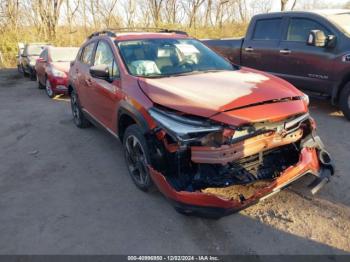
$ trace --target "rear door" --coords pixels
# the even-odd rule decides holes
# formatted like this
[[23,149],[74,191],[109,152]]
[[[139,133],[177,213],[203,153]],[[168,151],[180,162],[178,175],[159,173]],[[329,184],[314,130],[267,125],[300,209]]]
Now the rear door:
[[275,74],[280,72],[279,53],[280,48],[279,46],[282,35],[283,28],[285,21],[282,16],[274,16],[270,18],[258,18],[255,20],[253,20],[242,48],[242,65],[260,70],[269,72]]
[[302,89],[306,89],[317,92],[327,93],[331,93],[331,88],[333,77],[331,73],[334,70],[331,70],[334,57],[333,50],[328,48],[311,46],[306,43],[311,30],[321,30],[327,35],[335,34],[331,30],[319,22],[307,17],[299,17],[290,17],[288,24],[288,27],[281,43],[281,57],[280,57],[282,73],[279,75],[297,87]]
[[116,105],[118,101],[118,94],[121,89],[121,84],[119,70],[115,57],[116,57],[110,44],[107,40],[100,40],[97,45],[94,60],[94,65],[105,65],[109,70],[110,78],[108,81],[103,79],[96,78],[92,78],[91,92],[89,92],[89,97],[88,99],[92,101],[91,106],[91,112],[96,119],[100,122],[107,128],[111,130],[113,129],[112,124],[115,113]]

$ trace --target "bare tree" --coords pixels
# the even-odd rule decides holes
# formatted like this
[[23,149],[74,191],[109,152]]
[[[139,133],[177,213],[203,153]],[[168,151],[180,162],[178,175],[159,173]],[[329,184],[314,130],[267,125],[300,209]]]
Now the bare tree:
[[177,0],[166,0],[165,4],[164,13],[165,19],[168,24],[174,24],[178,23],[179,15],[181,6],[179,2],[181,1]]
[[74,33],[73,30],[73,20],[78,10],[80,4],[80,0],[78,0],[74,2],[76,4],[73,6],[72,7],[71,2],[70,0],[66,0],[66,14],[69,31],[68,33],[69,35],[69,43],[71,46],[72,42],[72,34]]
[[236,3],[237,3],[239,12],[240,18],[242,22],[246,22],[247,18],[247,5],[246,0],[237,0]]
[[152,16],[153,23],[155,27],[158,27],[161,21],[161,11],[163,4],[164,0],[148,0],[148,8]]
[[[285,11],[287,8],[287,6],[289,2],[289,0],[281,0],[281,11]],[[293,0],[292,4],[290,9],[293,10],[295,8],[297,1],[298,0]]]
[[119,24],[120,24],[118,15],[115,10],[116,5],[118,0],[106,0],[100,2],[100,16],[102,19],[105,28],[110,28],[113,26],[119,26]]
[[348,2],[344,4],[343,8],[348,9],[350,9],[350,1],[348,1]]
[[204,2],[206,0],[190,0],[183,2],[183,7],[188,17],[188,26],[191,27],[196,27],[197,14],[199,10],[199,9]]
[[63,0],[34,0],[36,1],[32,1],[33,8],[35,8],[37,13],[39,16],[43,25],[45,26],[45,31],[47,35],[48,38],[52,40],[56,38],[56,33],[58,22],[60,15],[61,6],[63,2]]
[[125,13],[125,22],[127,27],[131,27],[135,24],[136,14],[137,9],[136,6],[136,0],[126,0],[123,5]]
[[252,1],[250,5],[251,9],[250,7],[251,11],[250,16],[254,15],[258,13],[267,13],[271,11],[272,5],[272,0],[260,0],[258,1]]

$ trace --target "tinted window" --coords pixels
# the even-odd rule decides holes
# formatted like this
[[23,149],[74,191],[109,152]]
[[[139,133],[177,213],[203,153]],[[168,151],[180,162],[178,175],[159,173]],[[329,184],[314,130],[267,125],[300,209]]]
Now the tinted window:
[[82,62],[89,65],[92,63],[92,59],[93,51],[95,43],[91,43],[89,44],[83,48],[81,59],[81,63]]
[[47,61],[47,54],[48,52],[46,48],[45,51],[44,49],[40,55],[40,58],[45,59],[43,60]]
[[270,19],[258,20],[256,23],[253,39],[256,40],[276,40],[280,39],[281,25],[282,19],[278,18],[274,18],[276,19]]
[[119,71],[116,62],[115,63],[114,55],[109,45],[109,44],[104,41],[100,41],[97,47],[95,56],[94,65],[106,65],[109,69],[110,75],[114,78],[118,77],[119,75]]
[[297,18],[292,18],[290,21],[288,29],[287,40],[290,41],[297,41],[306,42],[308,37],[311,30],[319,30],[323,31],[326,35],[330,34],[328,30],[324,27],[318,23],[314,21],[309,19]]

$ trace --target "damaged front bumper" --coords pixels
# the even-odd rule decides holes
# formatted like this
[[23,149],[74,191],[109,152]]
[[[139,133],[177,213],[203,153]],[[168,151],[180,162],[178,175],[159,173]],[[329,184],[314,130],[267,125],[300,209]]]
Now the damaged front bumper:
[[220,195],[198,191],[191,192],[187,191],[178,191],[169,183],[164,175],[149,165],[149,172],[154,182],[162,193],[168,198],[173,201],[176,208],[180,211],[184,213],[199,215],[210,217],[219,217],[233,213],[243,209],[264,199],[278,192],[287,187],[293,182],[307,174],[311,174],[315,176],[311,191],[315,195],[329,180],[334,171],[333,165],[330,156],[325,149],[319,137],[310,135],[302,141],[300,153],[298,162],[284,170],[280,175],[265,186],[258,189],[249,197],[240,199],[235,199],[224,197]]

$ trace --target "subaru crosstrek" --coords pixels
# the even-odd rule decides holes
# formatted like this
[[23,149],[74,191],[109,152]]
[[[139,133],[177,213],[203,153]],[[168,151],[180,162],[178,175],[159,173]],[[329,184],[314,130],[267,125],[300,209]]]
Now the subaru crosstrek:
[[315,176],[311,191],[315,193],[328,181],[333,172],[332,160],[315,131],[316,125],[308,110],[308,97],[286,81],[266,73],[232,64],[197,40],[180,31],[163,30],[158,32],[120,32],[103,31],[92,34],[82,46],[69,71],[69,90],[74,121],[78,127],[83,128],[93,123],[102,127],[122,141],[126,163],[131,177],[136,186],[145,191],[155,186],[172,202],[180,213],[219,217],[242,209],[283,189],[296,180],[308,174]]

